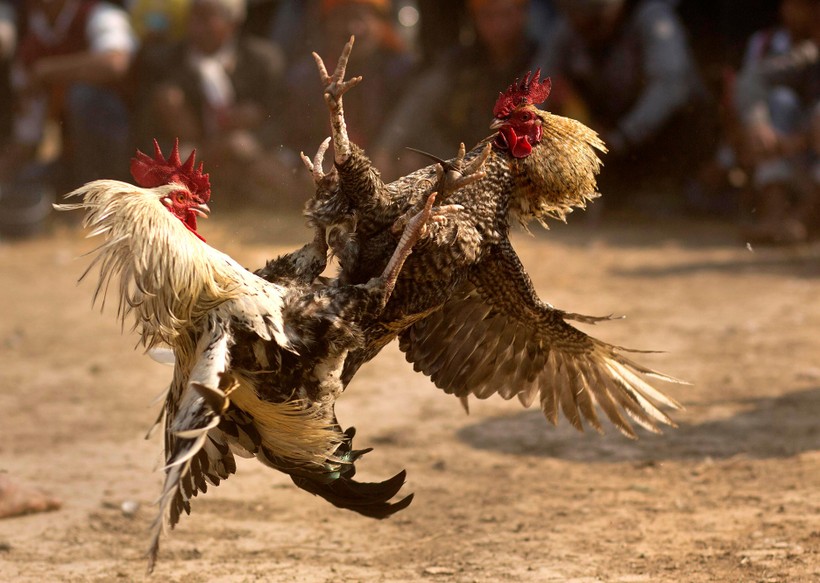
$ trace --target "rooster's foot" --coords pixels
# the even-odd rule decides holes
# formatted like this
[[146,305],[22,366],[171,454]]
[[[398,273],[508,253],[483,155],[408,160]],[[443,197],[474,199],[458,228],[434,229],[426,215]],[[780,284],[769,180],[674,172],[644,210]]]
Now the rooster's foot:
[[354,42],[354,37],[351,37],[344,47],[335,69],[332,75],[329,74],[323,61],[317,53],[311,53],[317,65],[322,83],[324,87],[326,99],[331,107],[335,104],[340,106],[342,96],[348,91],[357,85],[362,81],[362,77],[360,76],[344,81],[347,66]]
[[424,207],[404,222],[401,217],[392,227],[396,229],[400,221],[404,223],[402,235],[396,248],[381,277],[384,292],[383,305],[387,302],[394,287],[399,274],[407,258],[412,252],[414,245],[428,233],[428,223],[446,220],[446,216],[460,210],[458,205],[448,205],[432,209],[438,193],[434,192],[427,197]]
[[417,241],[429,234],[428,224],[446,224],[451,217],[464,209],[463,205],[457,204],[452,204],[437,206],[430,209],[429,214],[425,214],[431,197],[436,198],[439,194],[435,192],[428,197],[422,210],[418,210],[412,209],[401,216],[394,222],[391,228],[391,233],[395,236],[401,235],[407,231],[411,222],[419,217],[426,217],[416,240]]
[[312,53],[317,66],[324,89],[324,96],[331,114],[331,123],[335,155],[335,162],[340,165],[347,161],[351,154],[351,147],[345,124],[342,96],[362,81],[362,76],[357,77],[344,81],[348,61],[355,41],[352,36],[345,46],[332,75],[329,74],[323,61],[317,53]]
[[486,176],[483,167],[491,152],[491,144],[487,144],[479,154],[468,162],[465,162],[466,150],[464,143],[461,143],[456,158],[449,160],[444,160],[425,151],[410,147],[408,149],[431,159],[438,164],[435,166],[436,178],[434,189],[439,192],[442,199],[450,195],[459,189],[474,183]]
[[487,144],[480,154],[468,162],[465,162],[466,151],[464,143],[461,143],[456,159],[441,162],[436,166],[437,180],[437,189],[445,197],[460,189],[472,184],[485,177],[483,167],[491,152],[491,144]]

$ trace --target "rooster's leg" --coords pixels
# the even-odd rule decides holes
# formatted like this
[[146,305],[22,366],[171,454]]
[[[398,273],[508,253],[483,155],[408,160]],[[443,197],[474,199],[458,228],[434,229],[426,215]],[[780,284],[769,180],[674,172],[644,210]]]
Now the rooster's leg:
[[337,164],[343,164],[351,155],[351,146],[345,123],[342,96],[362,81],[361,76],[344,81],[345,72],[354,42],[354,37],[351,37],[345,46],[333,74],[329,75],[324,63],[320,56],[316,52],[312,53],[313,57],[316,62],[324,89],[324,97],[330,111],[332,132],[335,155],[334,159]]
[[448,215],[463,209],[460,205],[446,205],[433,208],[438,193],[434,192],[429,195],[423,208],[407,220],[399,219],[393,229],[398,227],[400,222],[403,227],[402,235],[392,256],[379,279],[384,292],[383,305],[388,301],[405,261],[418,241],[428,233],[428,224],[446,221]]
[[438,193],[432,193],[428,197],[423,209],[408,220],[395,251],[381,275],[382,287],[384,292],[383,305],[387,303],[406,259],[412,252],[413,247],[426,231],[427,223],[432,215],[432,207]]

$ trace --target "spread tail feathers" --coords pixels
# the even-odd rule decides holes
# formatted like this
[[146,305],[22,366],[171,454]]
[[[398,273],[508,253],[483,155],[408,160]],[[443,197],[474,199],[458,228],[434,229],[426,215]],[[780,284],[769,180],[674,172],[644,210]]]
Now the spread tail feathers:
[[391,478],[382,482],[359,482],[353,479],[356,471],[355,461],[370,450],[352,450],[352,439],[355,434],[355,428],[349,428],[345,433],[346,439],[337,452],[337,456],[343,461],[340,471],[328,475],[298,474],[291,475],[294,484],[306,491],[323,498],[335,506],[353,511],[371,518],[383,519],[407,507],[412,502],[413,493],[396,502],[391,503],[390,499],[396,495],[405,482],[406,472],[403,470]]

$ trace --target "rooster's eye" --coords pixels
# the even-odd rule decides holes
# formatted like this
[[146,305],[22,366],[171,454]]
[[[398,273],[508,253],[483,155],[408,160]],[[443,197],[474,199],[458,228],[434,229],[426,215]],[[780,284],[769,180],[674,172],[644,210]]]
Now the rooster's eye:
[[185,201],[185,197],[183,193],[180,192],[176,194],[176,200],[178,203],[182,203]]

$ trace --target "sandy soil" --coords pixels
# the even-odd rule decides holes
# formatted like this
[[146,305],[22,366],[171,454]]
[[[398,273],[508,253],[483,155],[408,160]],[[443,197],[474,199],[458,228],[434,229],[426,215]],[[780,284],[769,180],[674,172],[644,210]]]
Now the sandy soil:
[[[576,433],[564,420],[554,429],[538,413],[499,399],[474,403],[467,417],[456,400],[439,392],[392,347],[362,370],[338,405],[341,421],[358,427],[358,447],[375,446],[360,466],[363,477],[381,479],[407,467],[406,491],[417,495],[406,511],[380,523],[340,510],[295,488],[288,479],[252,461],[242,461],[237,475],[194,502],[193,511],[164,541],[154,581],[545,582],[810,582],[820,578],[820,246],[772,251],[746,248],[726,225],[685,222],[606,224],[594,230],[574,218],[570,225],[513,239],[543,298],[567,310],[592,314],[621,313],[629,318],[597,326],[592,332],[607,341],[668,352],[643,356],[643,361],[695,384],[668,388],[688,409],[675,415],[680,428],[632,442],[611,429],[603,436]],[[0,244],[0,471],[62,499],[60,511],[0,520],[0,581],[143,581],[148,530],[162,477],[154,470],[161,446],[158,438],[142,439],[159,408],[150,401],[167,383],[171,371],[133,350],[135,337],[120,332],[110,305],[102,315],[90,310],[91,284],[74,285],[89,260],[75,258],[92,247],[72,224],[59,223],[50,235],[32,241]],[[251,266],[308,238],[297,217],[266,217],[255,214],[215,218],[202,229],[212,243]]]

